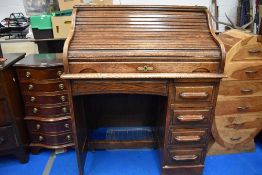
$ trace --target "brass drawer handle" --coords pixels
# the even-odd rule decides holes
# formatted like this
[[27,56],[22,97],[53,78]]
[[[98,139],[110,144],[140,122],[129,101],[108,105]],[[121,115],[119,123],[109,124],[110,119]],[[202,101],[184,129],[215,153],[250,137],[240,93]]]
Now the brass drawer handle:
[[37,108],[33,108],[33,112],[35,115],[38,111],[38,109]]
[[30,101],[33,102],[35,102],[36,98],[32,96],[31,98],[30,96]]
[[0,145],[4,143],[5,141],[4,137],[0,137]]
[[181,116],[177,116],[177,119],[182,122],[190,122],[197,121],[201,121],[205,119],[205,116],[201,115],[179,115]]
[[33,90],[34,86],[31,84],[28,85],[28,90]]
[[241,112],[247,111],[249,108],[248,106],[240,106],[236,108],[238,109],[237,110]]
[[146,66],[138,67],[137,68],[138,71],[142,71],[147,72],[148,71],[152,71],[155,69],[152,67],[148,66],[144,65]]
[[205,99],[209,97],[209,93],[205,92],[183,92],[179,94],[180,97],[184,99]]
[[201,139],[200,136],[176,136],[175,139],[176,140],[179,142],[195,142],[200,140]]
[[58,78],[59,77],[62,75],[62,71],[58,70],[60,71],[57,71]]
[[257,49],[250,49],[247,51],[251,54],[261,53],[261,50]]
[[240,90],[242,91],[240,92],[245,93],[253,93],[253,89],[249,88],[244,88]]
[[44,137],[40,135],[38,138],[38,139],[40,142],[44,140]]
[[69,128],[70,125],[67,123],[63,126],[66,128]]
[[61,96],[60,98],[62,102],[65,102],[66,98],[65,96]]
[[26,72],[26,76],[28,79],[31,78],[31,73],[30,72]]
[[66,138],[68,141],[71,141],[72,139],[70,135],[67,135]]
[[38,131],[41,127],[41,125],[40,124],[36,124],[36,128]]
[[172,159],[176,161],[183,161],[192,160],[190,161],[195,160],[199,157],[196,155],[175,155],[177,156],[173,156]]
[[60,83],[62,84],[59,84],[59,89],[62,90],[64,89],[64,84]]
[[62,110],[64,113],[67,113],[67,108],[65,107],[63,107]]
[[246,70],[245,73],[248,74],[255,74],[259,71],[255,70]]
[[238,141],[243,137],[233,137],[229,139],[232,141]]

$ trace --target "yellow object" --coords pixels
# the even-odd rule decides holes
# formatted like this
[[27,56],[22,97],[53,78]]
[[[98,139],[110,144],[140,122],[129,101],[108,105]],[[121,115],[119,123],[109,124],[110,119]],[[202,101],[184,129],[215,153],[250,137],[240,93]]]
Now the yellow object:
[[54,38],[67,38],[69,31],[71,26],[72,16],[53,16],[52,19],[53,32]]
[[73,9],[74,5],[75,5],[83,3],[83,0],[58,0],[60,11],[64,10]]

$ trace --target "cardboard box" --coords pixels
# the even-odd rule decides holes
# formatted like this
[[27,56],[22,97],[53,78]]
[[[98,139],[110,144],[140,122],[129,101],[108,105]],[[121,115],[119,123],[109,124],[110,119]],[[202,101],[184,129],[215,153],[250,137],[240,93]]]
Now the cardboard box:
[[59,6],[59,7],[61,11],[64,10],[72,9],[74,6],[75,5],[83,3],[83,0],[58,0]]
[[113,5],[113,0],[92,0],[90,4],[99,5]]
[[72,16],[53,16],[52,19],[53,32],[54,38],[67,38],[68,35],[71,27]]

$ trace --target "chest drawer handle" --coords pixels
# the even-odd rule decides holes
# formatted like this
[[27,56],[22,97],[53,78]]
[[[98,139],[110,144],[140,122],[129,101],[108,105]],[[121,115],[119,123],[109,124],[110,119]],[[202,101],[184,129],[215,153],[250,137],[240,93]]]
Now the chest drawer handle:
[[59,84],[59,89],[62,90],[64,89],[64,84],[60,83],[62,84]]
[[249,108],[248,106],[240,106],[236,108],[238,109],[237,110],[241,112],[247,111]]
[[138,67],[137,68],[138,71],[142,71],[147,72],[148,71],[152,71],[155,69],[152,67],[148,66],[144,65],[146,66]]
[[65,128],[69,128],[69,124],[67,122],[64,126]]
[[61,96],[60,98],[62,102],[65,102],[66,98],[65,96]]
[[36,100],[36,98],[32,96],[30,99],[31,102],[35,102]]
[[44,137],[43,136],[39,136],[38,139],[40,142],[44,140]]
[[0,137],[0,145],[4,143],[5,141],[4,137]]
[[72,139],[70,135],[67,135],[66,137],[68,141],[71,141]]
[[242,91],[240,92],[245,93],[253,93],[253,89],[248,88],[244,88],[240,90]]
[[60,79],[61,74],[62,76],[62,71],[58,70],[60,71],[57,71],[57,74]]
[[186,160],[192,161],[197,159],[199,157],[196,155],[175,155],[177,156],[173,156],[172,159],[176,161],[188,161]]
[[257,49],[250,49],[247,51],[251,54],[261,53],[261,50]]
[[36,124],[36,128],[38,131],[41,127],[41,125],[40,124]]
[[175,139],[176,140],[179,142],[195,142],[200,140],[201,139],[200,136],[176,136]]
[[201,115],[181,115],[177,117],[178,120],[182,122],[187,122],[200,121],[204,120],[205,116]]
[[38,109],[37,108],[33,108],[33,112],[35,115],[38,111]]
[[31,84],[28,85],[28,90],[33,90],[34,86]]
[[31,73],[30,72],[26,72],[26,76],[28,79],[31,78]]
[[67,108],[65,107],[63,107],[62,110],[64,113],[67,113]]
[[243,137],[233,137],[229,139],[232,141],[238,141]]
[[206,92],[183,92],[179,94],[180,97],[184,99],[205,99],[209,97],[209,94]]
[[259,71],[255,70],[246,70],[245,73],[248,74],[255,74]]

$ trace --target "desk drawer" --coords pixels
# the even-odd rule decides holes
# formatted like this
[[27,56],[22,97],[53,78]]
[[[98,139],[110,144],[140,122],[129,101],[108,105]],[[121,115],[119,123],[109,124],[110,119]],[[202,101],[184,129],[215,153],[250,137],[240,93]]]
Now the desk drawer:
[[38,80],[55,79],[59,79],[63,72],[63,68],[62,66],[60,67],[54,68],[36,69],[18,69],[16,70],[19,78],[21,80]]
[[131,62],[127,63],[109,63],[111,62],[105,63],[107,62],[99,63],[92,63],[88,62],[90,63],[81,63],[81,65],[77,63],[73,64],[70,65],[70,72],[73,73],[146,73],[144,72],[151,73],[180,73],[201,72],[211,72],[213,73],[218,72],[220,64],[216,62],[206,62],[208,63],[202,62],[156,62],[155,63],[149,62],[145,62],[137,63]]
[[208,134],[208,129],[206,128],[204,129],[180,129],[170,130],[169,133],[169,144],[172,146],[186,145],[190,145],[199,146],[204,144],[207,142]]
[[173,114],[171,122],[171,125],[182,126],[191,126],[204,125],[208,125],[210,121],[211,113],[211,109],[173,109]]
[[243,46],[242,47],[237,53],[233,56],[232,61],[246,61],[251,60],[249,61],[253,60],[262,61],[262,48],[260,43],[258,42],[254,44],[250,44]]
[[66,93],[61,93],[61,95],[37,95],[39,94],[31,95],[24,95],[24,100],[26,104],[53,104],[64,103],[68,102],[68,94]]
[[29,116],[45,116],[49,117],[58,116],[62,116],[69,115],[70,113],[70,109],[68,105],[61,105],[59,106],[54,106],[50,107],[44,106],[26,106],[26,115]]
[[21,83],[21,89],[24,94],[28,93],[29,92],[56,92],[63,91],[67,90],[67,88],[64,82],[65,81],[58,81],[60,82],[56,82],[40,83],[42,84],[38,83]]
[[47,135],[39,133],[32,133],[30,134],[31,142],[33,143],[37,143],[44,144],[52,146],[61,145],[71,143],[73,142],[73,138],[72,133],[68,132],[70,133],[66,133],[57,135]]
[[252,66],[245,68],[241,70],[238,70],[232,73],[232,75],[230,77],[240,80],[261,80],[262,78],[262,65],[258,66]]
[[4,127],[0,127],[0,151],[5,150],[7,150],[15,148],[15,147],[19,145],[18,144],[15,134],[15,132],[12,126],[8,126]]
[[201,149],[185,149],[181,150],[177,149],[169,149],[168,152],[167,164],[170,165],[196,165],[203,164],[204,160],[204,158],[205,152]]
[[197,101],[198,102],[211,102],[211,101],[213,98],[213,91],[214,87],[212,86],[176,86],[175,89],[175,101],[176,103],[183,102]]
[[216,107],[216,115],[224,115],[239,114],[253,112],[257,112],[262,111],[262,101],[260,96],[256,97],[236,97],[224,100],[223,99],[218,101]]

